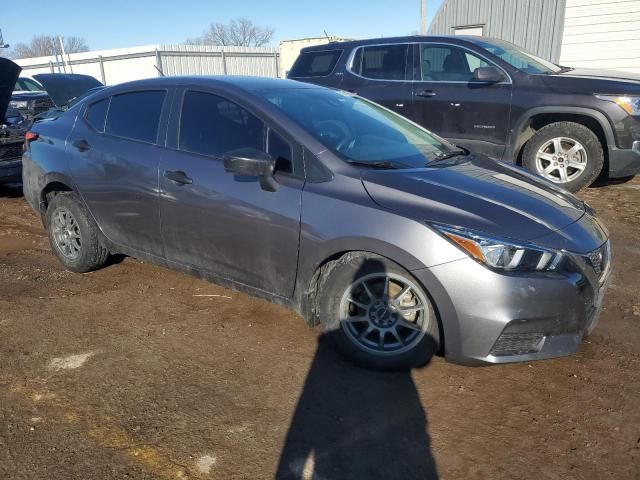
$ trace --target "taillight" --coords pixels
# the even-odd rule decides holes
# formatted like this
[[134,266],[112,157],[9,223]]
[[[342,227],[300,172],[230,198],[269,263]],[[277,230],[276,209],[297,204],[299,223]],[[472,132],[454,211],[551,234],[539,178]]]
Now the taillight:
[[40,135],[36,132],[31,131],[27,131],[24,136],[25,140],[24,145],[24,151],[28,151],[29,149],[29,145],[32,141],[36,140],[39,136]]

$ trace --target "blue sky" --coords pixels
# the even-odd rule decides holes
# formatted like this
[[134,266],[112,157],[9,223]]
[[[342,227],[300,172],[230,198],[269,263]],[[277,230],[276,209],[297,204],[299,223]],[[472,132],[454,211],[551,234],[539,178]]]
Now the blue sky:
[[[27,7],[21,2],[2,0],[0,24],[6,43],[28,42],[34,35],[43,34],[73,35],[83,37],[92,50],[115,48],[139,45],[182,42],[188,37],[197,36],[211,23],[244,16],[258,24],[271,26],[275,29],[274,46],[281,40],[323,35],[323,29],[330,35],[361,38],[410,34],[419,29],[419,0],[298,0],[264,1],[256,0],[187,0],[182,2],[174,0],[30,0]],[[443,0],[427,0],[428,22]],[[30,13],[25,18],[25,7]]]

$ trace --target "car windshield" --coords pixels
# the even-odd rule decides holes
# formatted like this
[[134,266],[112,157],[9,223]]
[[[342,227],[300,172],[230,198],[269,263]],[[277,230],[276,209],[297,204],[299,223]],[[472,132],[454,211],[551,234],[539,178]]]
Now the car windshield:
[[43,90],[43,87],[33,80],[24,77],[20,77],[16,82],[14,90],[17,91],[39,91]]
[[483,41],[485,40],[474,40],[474,43],[492,53],[519,70],[532,74],[549,74],[558,73],[563,69],[557,65],[536,56],[508,42],[497,40]]
[[279,108],[289,117],[298,123],[330,150],[335,153],[347,162],[377,168],[420,168],[425,166],[428,162],[461,153],[452,146],[402,117],[362,98],[342,92],[326,89],[314,89],[302,88],[263,92],[259,93],[265,98]]

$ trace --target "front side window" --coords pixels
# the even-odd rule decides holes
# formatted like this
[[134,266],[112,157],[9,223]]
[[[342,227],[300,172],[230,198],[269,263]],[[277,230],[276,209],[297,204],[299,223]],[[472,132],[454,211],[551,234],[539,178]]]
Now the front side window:
[[473,73],[478,68],[491,66],[486,61],[470,52],[461,48],[449,45],[422,44],[420,48],[421,78],[424,81],[432,81],[469,82],[473,81]]
[[536,56],[508,42],[497,40],[486,41],[482,40],[474,40],[474,43],[492,53],[519,70],[532,74],[548,74],[557,73],[563,70],[559,66]]
[[265,92],[260,93],[265,98],[304,128],[327,148],[347,162],[369,165],[376,168],[422,168],[429,162],[440,158],[446,153],[454,151],[454,147],[404,118],[365,99],[334,90],[300,88]]
[[264,123],[245,109],[237,104],[215,94],[195,91],[187,91],[184,96],[181,114],[179,137],[179,149],[190,152],[214,156],[221,156],[230,151],[245,148],[264,149]]
[[370,46],[360,47],[355,53],[351,68],[352,72],[367,78],[383,80],[406,80],[407,76],[409,61],[409,45],[405,44],[387,44],[389,45]]
[[334,68],[343,50],[332,50],[330,51],[315,51],[303,53],[297,59],[289,73],[289,77],[297,78],[312,77],[320,77],[330,75]]
[[112,96],[108,112],[105,131],[108,134],[129,139],[137,140],[154,144],[157,140],[159,122],[166,91],[137,91]]
[[104,132],[107,111],[109,104],[110,97],[109,97],[92,104],[87,109],[85,116],[86,121],[98,132]]

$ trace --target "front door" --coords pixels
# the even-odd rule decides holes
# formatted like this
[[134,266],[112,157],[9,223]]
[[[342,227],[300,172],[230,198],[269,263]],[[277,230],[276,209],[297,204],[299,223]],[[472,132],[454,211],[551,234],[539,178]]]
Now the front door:
[[[212,92],[187,89],[182,96],[174,116],[180,121],[175,148],[168,149],[160,164],[160,211],[166,256],[168,260],[207,271],[231,280],[282,296],[290,296],[293,292],[297,265],[301,198],[304,181],[297,147],[270,126],[237,103]],[[225,171],[222,156],[227,152],[242,148],[254,148],[268,152],[276,161],[277,188],[273,192],[263,189],[258,178],[233,175]],[[172,129],[178,125],[178,121],[172,121]]]
[[355,93],[410,118],[412,117],[412,65],[411,44],[383,44],[358,47],[341,83],[340,89]]
[[426,128],[456,144],[497,159],[502,157],[508,135],[509,121],[511,106],[512,83],[505,72],[505,81],[497,83],[478,82],[473,80],[473,73],[476,68],[494,66],[474,52],[463,47],[440,43],[423,43],[416,45],[415,61],[420,67],[415,69],[417,78],[414,84],[414,101],[415,121]]

